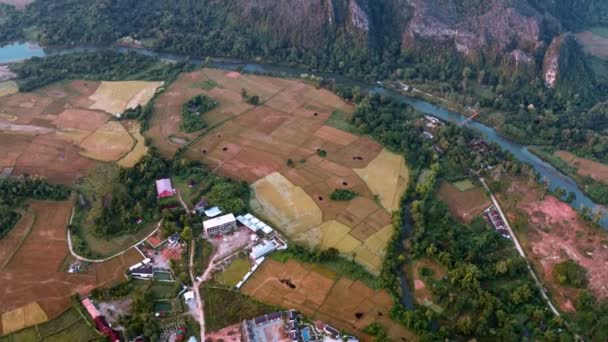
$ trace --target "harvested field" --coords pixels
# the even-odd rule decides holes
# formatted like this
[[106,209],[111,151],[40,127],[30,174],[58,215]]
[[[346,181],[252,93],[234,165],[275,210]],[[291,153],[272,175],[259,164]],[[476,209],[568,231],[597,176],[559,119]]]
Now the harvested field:
[[504,193],[500,195],[500,200],[506,210],[511,221],[521,216],[528,221],[528,229],[515,231],[536,271],[542,278],[546,287],[551,290],[553,297],[561,308],[568,311],[574,309],[573,304],[576,298],[576,292],[565,286],[561,286],[555,282],[552,273],[554,265],[569,259],[574,260],[580,265],[587,270],[588,288],[599,298],[608,298],[608,273],[604,271],[608,261],[608,232],[594,228],[579,218],[577,212],[565,203],[552,196],[546,196],[541,200],[540,191],[534,188],[530,188],[527,180],[514,180],[509,189]]
[[608,165],[593,161],[593,160],[578,157],[570,152],[564,151],[557,151],[553,154],[558,157],[577,169],[577,174],[584,177],[589,176],[597,181],[602,182],[608,184]]
[[0,83],[0,97],[1,97],[17,93],[19,90],[17,83],[14,81],[6,81]]
[[491,203],[483,188],[477,187],[464,191],[459,190],[456,186],[446,181],[442,181],[439,188],[438,197],[447,204],[453,216],[458,218],[464,222],[469,222],[477,216],[481,214],[485,208],[489,207]]
[[126,81],[108,82],[104,81],[93,95],[89,97],[94,103],[88,108],[102,110],[112,115],[116,115],[122,113],[127,109],[135,108],[139,105],[144,106],[152,99],[157,89],[162,86],[163,82],[131,81]]
[[139,122],[134,121],[130,122],[123,123],[127,128],[129,132],[136,142],[132,150],[125,156],[116,163],[121,167],[130,168],[136,165],[148,152],[148,146],[145,145],[145,138],[141,135]]
[[95,162],[80,155],[81,149],[64,140],[52,135],[42,135],[34,138],[31,144],[26,147],[16,160],[14,174],[26,174],[42,176],[52,182],[67,184],[71,184],[75,179],[83,175],[86,170],[94,166]]
[[42,309],[39,304],[35,302],[30,303],[16,309],[6,312],[2,316],[2,332],[5,334],[13,332],[29,326],[42,323],[48,320],[46,313]]
[[[300,263],[293,260],[282,263],[272,260],[267,260],[254,274],[242,288],[243,292],[261,301],[286,308],[294,308],[310,318],[322,320],[337,328],[356,335],[366,342],[372,339],[361,331],[371,323],[376,322],[384,327],[393,341],[412,341],[418,338],[404,327],[390,320],[389,313],[393,303],[391,296],[385,290],[379,291],[374,291],[359,281],[352,280],[315,265]],[[282,284],[280,279],[289,279],[295,288]]]
[[55,318],[70,306],[70,296],[75,293],[88,294],[93,288],[109,284],[124,279],[123,271],[129,266],[143,259],[139,253],[130,251],[122,256],[103,263],[94,265],[90,273],[84,274],[72,274],[61,272],[60,269],[68,253],[66,238],[66,227],[71,213],[72,205],[68,202],[58,202],[30,201],[30,207],[35,213],[36,220],[30,233],[14,252],[14,257],[7,263],[0,273],[0,314],[14,310],[34,302],[38,303],[48,318]]
[[133,139],[122,124],[116,121],[109,121],[104,125],[87,137],[81,144],[81,146],[84,150],[81,154],[89,158],[102,161],[117,161],[131,151],[134,144]]
[[581,44],[585,52],[592,55],[605,59],[608,59],[608,37],[601,35],[596,32],[588,31],[584,31],[575,35],[577,39]]
[[54,118],[53,123],[55,126],[61,129],[71,129],[92,132],[102,127],[110,118],[110,116],[104,112],[84,109],[68,109],[63,112]]
[[250,204],[254,210],[275,224],[289,235],[294,237],[312,227],[322,224],[322,212],[312,199],[301,188],[296,186],[280,174],[275,172],[252,184],[252,188],[255,193],[251,200]]

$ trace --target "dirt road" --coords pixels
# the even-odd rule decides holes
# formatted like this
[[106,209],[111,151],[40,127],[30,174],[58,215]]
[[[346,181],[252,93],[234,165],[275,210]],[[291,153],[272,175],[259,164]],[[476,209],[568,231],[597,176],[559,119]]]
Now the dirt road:
[[197,303],[197,318],[199,322],[200,330],[200,335],[201,341],[206,341],[206,330],[205,325],[204,306],[201,295],[200,291],[200,287],[204,282],[210,278],[213,269],[215,265],[216,253],[212,256],[208,266],[201,276],[199,277],[200,281],[196,278],[193,272],[195,248],[195,238],[191,242],[190,263],[189,261],[190,274],[193,285],[192,291],[193,290],[195,299]]

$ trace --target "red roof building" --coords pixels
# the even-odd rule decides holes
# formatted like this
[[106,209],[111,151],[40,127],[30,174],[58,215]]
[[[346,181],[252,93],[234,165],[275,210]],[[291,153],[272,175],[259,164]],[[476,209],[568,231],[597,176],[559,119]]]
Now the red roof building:
[[161,198],[170,197],[176,194],[176,190],[172,187],[171,180],[167,178],[165,179],[156,180],[157,196],[157,198]]

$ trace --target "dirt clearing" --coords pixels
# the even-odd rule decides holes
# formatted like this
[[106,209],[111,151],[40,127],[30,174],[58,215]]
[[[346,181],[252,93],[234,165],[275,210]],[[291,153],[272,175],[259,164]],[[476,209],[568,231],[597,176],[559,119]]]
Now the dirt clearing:
[[[310,318],[322,320],[337,328],[356,335],[368,341],[370,337],[362,333],[362,329],[375,321],[387,329],[391,340],[398,341],[405,337],[408,341],[416,340],[415,336],[405,328],[389,319],[389,313],[393,304],[392,298],[385,290],[379,291],[374,291],[359,281],[355,281],[339,275],[315,265],[300,263],[292,260],[282,263],[272,260],[267,260],[245,284],[242,289],[243,292],[261,301],[286,308],[294,308]],[[289,279],[295,287],[291,287],[281,283],[280,279]]]
[[106,112],[112,115],[116,115],[122,113],[127,109],[135,108],[139,105],[144,106],[150,101],[159,87],[162,86],[163,82],[131,81],[111,81],[113,82],[104,81],[93,95],[88,98],[94,102],[89,108],[101,110]]
[[512,222],[519,218],[527,221],[527,229],[514,229],[534,266],[536,271],[543,279],[544,284],[550,289],[559,306],[565,310],[572,310],[576,292],[571,288],[557,284],[553,277],[552,270],[555,265],[571,258],[587,270],[588,288],[599,298],[608,298],[608,273],[604,271],[608,263],[608,233],[592,227],[579,219],[578,213],[567,204],[550,195],[541,200],[539,189],[531,188],[525,180],[515,180],[505,194],[501,194],[500,201],[507,209],[509,217]]

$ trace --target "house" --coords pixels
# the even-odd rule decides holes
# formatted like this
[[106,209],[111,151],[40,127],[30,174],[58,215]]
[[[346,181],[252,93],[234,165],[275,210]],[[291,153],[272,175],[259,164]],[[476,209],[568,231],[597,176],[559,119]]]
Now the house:
[[205,210],[208,205],[208,201],[204,198],[202,198],[194,207],[193,214],[197,214],[200,216],[201,216],[205,214]]
[[157,196],[157,198],[163,198],[170,197],[176,194],[176,190],[172,187],[172,184],[170,179],[167,178],[165,179],[156,180]]
[[220,234],[225,234],[230,232],[236,229],[237,225],[236,220],[233,214],[228,214],[205,221],[204,220],[203,225],[205,234],[209,237],[216,236]]
[[194,295],[193,291],[188,291],[183,294],[184,301],[185,300],[187,302],[194,300]]
[[171,235],[168,238],[169,243],[174,245],[178,243],[179,243],[180,238],[180,234],[179,233],[175,233]]
[[95,323],[96,329],[105,335],[109,338],[111,342],[116,342],[120,341],[120,337],[119,333],[111,328],[103,316],[102,316],[89,298],[84,298],[81,302],[84,307],[87,311]]
[[324,329],[323,329],[325,333],[329,335],[334,338],[339,338],[340,334],[340,332],[336,329],[332,327],[329,325],[325,325]]
[[215,217],[221,214],[222,214],[222,210],[218,207],[213,207],[209,209],[204,211],[206,217]]
[[274,240],[263,240],[262,243],[261,243],[257,245],[252,248],[252,252],[250,254],[251,259],[255,260],[257,259],[265,256],[277,249],[278,245]]
[[145,265],[132,269],[130,269],[130,272],[133,277],[146,278],[152,278],[154,274],[154,269],[152,265]]
[[269,226],[251,214],[247,213],[249,214],[243,215],[239,215],[236,219],[243,225],[249,229],[253,232],[257,232],[261,230],[265,234],[267,235],[275,231]]
[[434,138],[434,135],[431,133],[427,131],[423,131],[423,135],[426,139],[431,140]]

